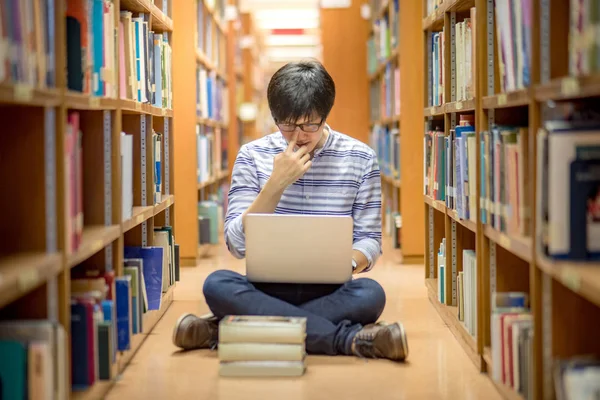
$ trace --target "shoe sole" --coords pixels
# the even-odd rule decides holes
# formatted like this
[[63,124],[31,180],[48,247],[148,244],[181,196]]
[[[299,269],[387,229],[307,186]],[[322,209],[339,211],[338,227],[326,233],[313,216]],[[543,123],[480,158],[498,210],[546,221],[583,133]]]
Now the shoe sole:
[[191,315],[193,315],[192,313],[188,313],[179,317],[175,324],[175,326],[173,330],[172,341],[175,346],[179,347],[176,343],[177,335],[179,328],[179,327],[185,318]]
[[403,324],[397,323],[389,326],[392,331],[394,336],[399,335],[401,340],[402,346],[401,351],[396,345],[394,348],[394,354],[402,354],[404,357],[395,357],[400,361],[405,361],[408,356],[408,345],[405,330]]

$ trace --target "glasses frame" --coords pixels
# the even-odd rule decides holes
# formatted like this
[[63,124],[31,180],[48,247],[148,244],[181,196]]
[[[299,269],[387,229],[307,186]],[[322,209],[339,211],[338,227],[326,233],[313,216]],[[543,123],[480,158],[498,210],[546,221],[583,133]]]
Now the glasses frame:
[[[276,120],[275,121],[275,122],[277,126],[280,130],[282,132],[290,133],[295,131],[298,126],[303,132],[312,133],[316,133],[323,124],[325,120],[323,117],[319,123],[302,123],[304,124],[281,123]],[[293,126],[293,129],[282,129],[282,126]],[[315,126],[314,130],[307,130],[305,129],[309,126]]]

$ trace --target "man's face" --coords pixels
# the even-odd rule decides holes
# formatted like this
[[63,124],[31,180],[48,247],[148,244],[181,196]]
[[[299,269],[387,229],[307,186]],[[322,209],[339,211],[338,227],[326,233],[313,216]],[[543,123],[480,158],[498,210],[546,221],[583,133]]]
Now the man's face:
[[302,118],[296,121],[296,125],[303,125],[304,131],[300,126],[296,126],[295,125],[295,130],[291,130],[294,126],[290,124],[278,124],[281,132],[285,139],[289,143],[293,136],[294,132],[298,132],[298,135],[296,145],[298,148],[306,145],[309,152],[313,152],[318,147],[322,146],[323,132],[326,123],[321,123],[321,118],[317,116],[313,116],[312,118]]

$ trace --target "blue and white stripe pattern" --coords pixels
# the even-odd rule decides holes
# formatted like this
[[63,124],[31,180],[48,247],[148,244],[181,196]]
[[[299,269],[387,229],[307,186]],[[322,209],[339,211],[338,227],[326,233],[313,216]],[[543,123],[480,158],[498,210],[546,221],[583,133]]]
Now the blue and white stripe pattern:
[[[381,254],[381,188],[380,171],[376,155],[372,148],[357,140],[329,128],[330,133],[323,147],[315,151],[313,164],[307,173],[295,183],[286,189],[275,211],[276,214],[295,214],[352,216],[354,221],[353,248],[362,252],[370,262],[365,272],[371,269]],[[236,258],[243,258],[245,254],[245,239],[242,222],[242,214],[252,203],[271,175],[275,155],[287,149],[287,142],[279,131],[242,146],[234,164],[229,194],[227,214],[225,218],[225,240],[229,250]]]

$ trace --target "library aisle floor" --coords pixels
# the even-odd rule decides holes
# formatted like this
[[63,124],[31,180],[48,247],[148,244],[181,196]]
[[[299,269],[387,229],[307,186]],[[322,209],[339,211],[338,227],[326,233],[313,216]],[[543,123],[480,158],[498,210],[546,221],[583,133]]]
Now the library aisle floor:
[[422,265],[408,266],[397,264],[396,254],[384,240],[384,254],[373,271],[366,274],[382,284],[387,294],[387,305],[381,319],[388,321],[400,320],[404,323],[408,333],[410,353],[407,364],[398,364],[385,360],[363,360],[353,357],[308,356],[306,375],[298,379],[241,379],[219,378],[217,353],[205,350],[182,353],[171,343],[172,328],[178,317],[184,312],[205,313],[208,309],[202,298],[201,289],[205,277],[215,269],[227,268],[243,272],[243,262],[230,257],[223,245],[213,250],[214,254],[195,268],[182,268],[181,281],[176,286],[175,301],[147,339],[108,396],[108,400],[127,399],[257,399],[313,400],[338,398],[343,400],[376,398],[381,399],[451,399],[472,400],[479,399],[494,400],[500,398],[492,383],[485,375],[478,372],[428,300],[424,282]]

